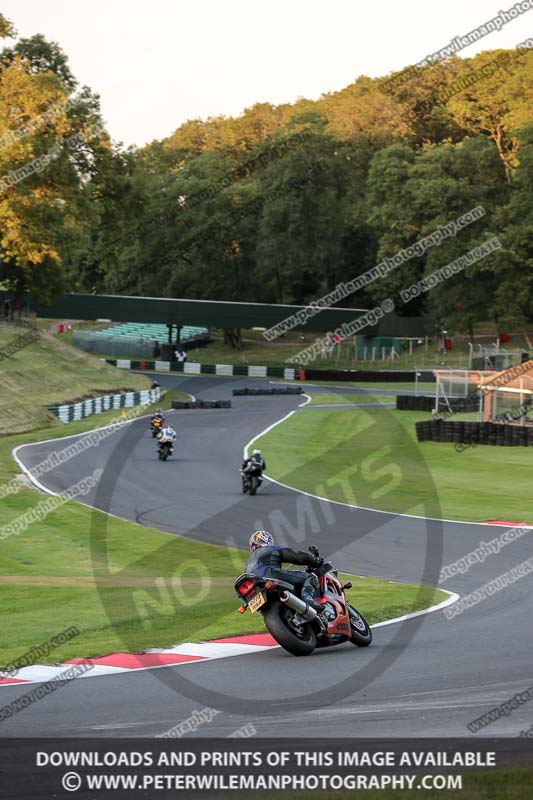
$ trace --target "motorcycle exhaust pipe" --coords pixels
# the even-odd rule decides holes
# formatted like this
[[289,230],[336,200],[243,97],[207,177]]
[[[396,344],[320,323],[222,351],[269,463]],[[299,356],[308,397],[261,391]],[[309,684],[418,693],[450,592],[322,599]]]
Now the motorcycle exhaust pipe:
[[279,596],[280,601],[287,605],[287,606],[300,614],[305,620],[310,621],[314,620],[317,616],[317,612],[302,600],[297,597],[293,594],[284,590]]

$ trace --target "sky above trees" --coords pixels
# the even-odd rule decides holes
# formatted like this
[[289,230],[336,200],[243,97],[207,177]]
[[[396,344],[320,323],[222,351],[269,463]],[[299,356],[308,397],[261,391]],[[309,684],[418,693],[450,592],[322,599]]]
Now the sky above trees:
[[[513,4],[512,0],[454,0],[421,2],[417,0],[374,0],[370,3],[345,0],[164,0],[152,5],[136,0],[97,0],[84,4],[61,0],[3,0],[2,13],[13,21],[21,38],[41,33],[49,41],[56,41],[69,56],[69,65],[81,84],[89,85],[100,98],[103,119],[112,139],[139,146],[167,136],[188,119],[235,115],[258,102],[289,103],[303,97],[317,100],[321,94],[339,91],[363,74],[375,78],[419,61]],[[485,49],[512,48],[532,34],[533,11],[529,11],[460,53],[468,58]]]

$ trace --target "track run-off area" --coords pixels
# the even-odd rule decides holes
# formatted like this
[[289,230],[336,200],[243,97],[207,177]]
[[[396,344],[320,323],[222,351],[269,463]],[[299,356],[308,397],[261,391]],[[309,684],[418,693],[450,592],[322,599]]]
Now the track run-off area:
[[[533,685],[533,638],[531,634],[532,572],[449,619],[443,608],[375,628],[372,647],[358,649],[349,644],[317,651],[309,658],[294,658],[278,647],[236,657],[93,678],[90,672],[1,723],[0,736],[157,736],[206,706],[218,710],[208,724],[199,727],[194,736],[227,736],[251,722],[261,737],[436,737],[473,735],[467,724]],[[105,470],[97,488],[82,499],[87,505],[128,520],[208,543],[246,548],[251,531],[261,528],[271,530],[277,541],[301,550],[313,543],[341,571],[413,584],[437,585],[440,571],[504,531],[501,527],[441,520],[415,511],[396,514],[330,501],[291,488],[290,476],[279,481],[267,479],[255,497],[242,496],[238,471],[244,448],[269,428],[296,414],[321,414],[320,406],[307,405],[304,395],[232,397],[232,389],[251,384],[241,379],[157,375],[162,387],[175,388],[201,399],[232,399],[232,409],[172,411],[166,416],[178,434],[174,456],[166,463],[158,462],[145,419],[138,419],[40,478],[41,489],[58,494],[99,468]],[[465,597],[532,556],[531,531],[443,583],[445,591]],[[533,722],[533,703],[523,702],[481,729],[474,736],[517,736]],[[16,448],[16,460],[25,471],[44,460],[58,446],[54,439]],[[28,686],[10,685],[0,689],[5,704],[24,694]],[[313,393],[360,394],[363,390],[347,387],[313,387]],[[95,514],[94,540],[105,537],[101,514]],[[376,389],[371,394],[394,396],[398,392]],[[252,386],[273,385],[255,379]]]

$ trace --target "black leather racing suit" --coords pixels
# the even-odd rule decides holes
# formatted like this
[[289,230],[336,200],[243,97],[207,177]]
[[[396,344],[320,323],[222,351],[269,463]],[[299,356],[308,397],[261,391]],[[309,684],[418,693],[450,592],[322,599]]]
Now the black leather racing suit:
[[243,460],[241,468],[244,470],[248,465],[252,464],[257,465],[257,468],[262,472],[266,470],[266,463],[262,457],[256,455],[247,458]]
[[258,547],[252,552],[246,565],[245,572],[260,576],[276,578],[290,583],[295,587],[296,593],[300,595],[304,601],[317,610],[322,608],[313,601],[314,590],[317,584],[316,576],[302,571],[285,570],[281,568],[283,562],[314,567],[322,564],[324,560],[316,558],[308,552],[295,551],[291,548],[278,546]]

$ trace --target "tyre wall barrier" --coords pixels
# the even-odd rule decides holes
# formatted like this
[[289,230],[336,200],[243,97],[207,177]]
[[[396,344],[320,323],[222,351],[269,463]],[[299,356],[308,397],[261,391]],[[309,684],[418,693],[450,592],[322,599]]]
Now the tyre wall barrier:
[[231,401],[227,400],[211,401],[196,400],[194,401],[172,401],[172,409],[202,409],[225,408],[231,408]]
[[76,403],[46,407],[64,423],[82,419],[92,415],[102,413],[111,410],[129,408],[136,406],[152,404],[160,400],[160,388],[101,396]]
[[295,387],[291,386],[286,387],[260,388],[249,388],[247,387],[233,390],[232,393],[234,396],[265,395],[298,395],[303,394],[303,388],[300,386]]
[[435,397],[422,395],[417,396],[403,395],[398,395],[396,398],[396,410],[411,410],[430,411],[434,408],[435,402]]
[[[420,395],[416,396],[402,395],[396,396],[396,410],[409,410],[432,411],[435,407],[435,396]],[[448,401],[450,407],[441,400],[440,405],[440,411],[445,414],[450,412],[457,413],[462,411],[467,412],[474,412],[478,410],[479,402],[477,396],[461,398],[450,398]]]
[[517,446],[533,446],[533,426],[520,426],[500,423],[482,422],[468,422],[445,420],[430,420],[415,423],[417,441],[429,441],[478,445]]

